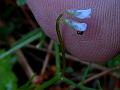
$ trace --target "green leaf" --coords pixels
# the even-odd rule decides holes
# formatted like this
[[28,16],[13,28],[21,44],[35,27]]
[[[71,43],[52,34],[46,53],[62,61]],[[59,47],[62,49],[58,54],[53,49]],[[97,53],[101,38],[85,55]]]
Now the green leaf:
[[13,45],[13,47],[4,53],[0,55],[0,59],[1,59],[10,54],[23,47],[27,45],[37,39],[41,37],[41,35],[40,28],[38,28],[34,30],[33,31],[28,33],[28,34],[24,36]]
[[18,6],[24,6],[26,4],[26,0],[17,0],[16,2]]
[[[2,59],[0,59],[0,90],[16,90],[17,88],[17,79],[15,75],[12,70],[13,63],[13,59],[15,59],[15,56],[8,55],[8,56]],[[0,54],[6,51],[4,51],[4,50],[0,50]]]

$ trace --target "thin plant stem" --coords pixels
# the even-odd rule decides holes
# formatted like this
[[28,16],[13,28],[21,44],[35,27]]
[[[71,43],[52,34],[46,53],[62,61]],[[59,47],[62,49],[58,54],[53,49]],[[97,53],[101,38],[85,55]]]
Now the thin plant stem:
[[62,68],[63,74],[65,69],[66,64],[65,53],[64,40],[63,42],[62,36],[60,30],[60,25],[61,19],[63,15],[64,14],[60,14],[57,19],[56,22],[56,30],[58,38],[59,41],[62,54],[63,64],[62,63],[63,67],[63,70]]
[[102,88],[99,80],[97,80],[97,84],[99,89],[102,90],[104,90]]
[[[87,65],[91,64],[94,69],[97,69],[103,71],[108,71],[110,69],[108,68],[107,68],[104,66],[98,64],[92,63],[92,64],[88,62],[84,61],[81,60],[71,55],[67,54],[65,55],[67,59],[80,63],[85,64],[83,65]],[[31,45],[27,45],[27,48],[31,48],[37,50],[42,51],[47,53],[48,52],[52,54],[53,55],[55,55],[55,52],[54,51],[43,48],[36,48],[35,46]],[[108,73],[112,76],[113,76],[117,78],[119,78],[119,74],[118,74],[115,72],[112,72]],[[61,52],[60,55],[61,57]]]
[[49,80],[50,81],[45,82],[41,85],[35,88],[35,90],[43,90],[53,84],[54,84],[59,81],[59,76],[56,75],[56,76]]
[[[17,54],[19,64],[21,65],[29,79],[30,79],[34,76],[36,77],[34,77],[32,82],[34,83],[35,79],[37,76],[36,76],[34,71],[33,71],[31,67],[27,61],[27,60],[20,49],[19,48],[16,52],[16,56]],[[11,36],[10,35],[7,41],[9,45],[10,44],[11,47],[14,42],[15,44],[15,39]]]
[[[71,85],[72,86],[80,89],[76,83],[69,79],[65,77],[63,77],[63,81],[66,83]],[[70,88],[69,90],[71,90]]]
[[63,77],[63,81],[67,83],[68,84],[72,85],[74,87],[69,88],[69,90],[71,90],[75,88],[78,88],[80,90],[99,90],[97,89],[90,88],[83,86],[85,85],[80,84],[82,85],[79,85],[75,83],[71,80],[67,79],[69,78]]
[[56,53],[55,57],[56,59],[55,58],[56,62],[56,74],[62,73],[61,72],[60,60],[59,47],[57,43],[56,42],[54,48],[55,46],[55,53]]
[[82,85],[80,85],[81,90],[101,90],[99,89],[89,88]]
[[92,64],[89,64],[85,70],[83,74],[83,76],[81,82],[85,82],[83,81],[88,77],[89,73],[92,69]]
[[[44,61],[43,66],[41,70],[41,75],[44,75],[45,72],[49,61],[50,55],[50,53],[47,53]],[[48,50],[51,50],[53,46],[53,41],[51,40],[49,45]]]
[[39,29],[36,29],[36,30],[27,34],[27,35],[16,42],[14,46],[13,44],[13,47],[1,55],[0,54],[0,59],[1,59],[8,55],[21,48],[28,44],[41,37],[42,34],[39,32]]

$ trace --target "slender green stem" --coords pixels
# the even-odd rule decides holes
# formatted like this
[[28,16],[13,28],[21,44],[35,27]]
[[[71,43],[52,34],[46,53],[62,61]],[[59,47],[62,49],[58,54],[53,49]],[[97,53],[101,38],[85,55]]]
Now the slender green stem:
[[21,48],[28,44],[41,37],[42,34],[40,32],[38,28],[37,30],[33,30],[35,31],[29,33],[19,40],[18,39],[18,43],[17,41],[15,45],[13,45],[13,47],[4,53],[0,55],[0,59],[1,59],[8,55]]
[[82,85],[80,85],[81,90],[98,90],[100,89],[89,88]]
[[20,90],[26,90],[24,89],[29,90],[30,90],[34,88],[35,86],[35,84],[32,84],[32,81],[35,76],[31,76],[33,77],[25,84],[19,88],[17,89]]
[[97,80],[97,83],[99,90],[104,90],[102,88],[99,80]]
[[64,42],[61,35],[60,29],[60,25],[61,19],[63,15],[64,14],[60,14],[57,19],[56,22],[56,30],[58,38],[58,39],[60,43],[61,53],[62,51],[63,64],[62,63],[63,67],[63,74],[64,72],[65,66],[66,66],[65,53]]
[[[71,82],[71,86],[67,89],[70,90],[72,90],[76,88],[78,88],[80,90],[102,90],[100,89],[89,88],[81,84],[82,85],[77,85],[79,84],[75,85],[74,83],[72,84]],[[70,79],[69,82],[70,84]],[[67,80],[67,82],[68,82],[68,81]]]
[[79,85],[75,83],[71,80],[67,79],[69,78],[63,77],[63,81],[73,86],[74,87],[69,90],[71,90],[75,88],[78,88],[80,90],[96,90],[98,89],[88,88],[86,87],[81,84],[82,85]]
[[[68,84],[69,84],[74,87],[76,87],[80,89],[76,83],[69,79],[65,77],[63,77],[63,81]],[[70,90],[70,89],[69,88],[69,90]]]
[[55,50],[56,56],[55,54],[56,62],[56,72],[57,74],[61,73],[61,69],[60,62],[61,64],[60,60],[59,47],[57,43],[56,42],[54,48],[55,46]]
[[84,82],[84,81],[88,76],[89,74],[92,69],[92,63],[91,65],[90,63],[84,71],[82,79],[80,83]]
[[35,88],[34,90],[43,90],[51,85],[57,83],[55,82],[59,81],[59,76],[56,76],[54,77],[48,81],[43,83],[43,84]]

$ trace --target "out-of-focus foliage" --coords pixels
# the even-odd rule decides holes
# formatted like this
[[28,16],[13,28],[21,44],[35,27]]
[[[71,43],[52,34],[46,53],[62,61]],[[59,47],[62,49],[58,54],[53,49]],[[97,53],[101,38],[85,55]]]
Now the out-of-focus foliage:
[[6,39],[9,34],[12,34],[10,33],[14,30],[15,26],[13,23],[8,23],[6,26],[0,27],[0,38],[2,39]]
[[70,74],[75,72],[73,68],[71,67],[67,67],[65,70],[65,72],[70,73]]
[[[12,71],[12,67],[16,60],[15,56],[9,55],[8,56],[2,59],[0,59],[0,90],[16,90],[17,88],[17,79],[15,75]],[[6,51],[4,51],[4,50],[0,50],[0,54]]]
[[30,32],[24,36],[14,44],[12,48],[4,53],[0,55],[0,59],[12,53],[18,49],[19,49],[30,43],[35,40],[41,37],[41,32],[39,30],[41,29],[37,28],[39,29],[34,30],[31,32]]
[[111,60],[107,62],[107,66],[110,67],[115,67],[116,65],[120,65],[120,55],[117,55],[116,57]]
[[32,83],[32,81],[30,81],[35,77],[31,78],[31,80],[29,80],[29,81],[18,89],[16,90],[31,90],[36,87],[35,84]]
[[[41,39],[39,38],[44,34],[41,32],[41,28],[36,28],[36,29],[30,32],[29,32],[22,37],[12,45],[12,46],[8,51],[4,50],[0,50],[0,90],[18,90],[17,85],[18,85],[17,83],[17,79],[15,75],[12,70],[12,68],[16,60],[16,57],[11,54],[20,48],[25,47],[23,46],[27,45],[37,39]],[[9,39],[9,36],[13,34],[16,29],[16,31],[20,29],[21,29],[21,28],[24,23],[23,17],[19,11],[15,13],[14,12],[15,10],[19,8],[15,5],[10,5],[12,4],[8,5],[6,4],[4,7],[4,9],[0,15],[0,24],[3,24],[1,25],[0,26],[0,40],[2,40],[6,43],[4,40]],[[28,83],[24,85],[20,88],[18,89],[23,90],[31,90],[33,85],[33,84],[29,81],[27,81],[31,83]],[[16,0],[16,2],[19,6],[23,6],[26,2],[26,0]],[[13,16],[13,12],[14,13],[14,14]]]
[[[1,15],[0,13],[0,19],[5,19],[3,20],[11,19],[8,17],[10,17],[12,12],[15,10],[15,6],[9,5],[7,5],[3,10]],[[9,8],[9,9],[8,10],[8,8]]]
[[18,6],[22,6],[26,4],[26,0],[16,0],[16,2]]

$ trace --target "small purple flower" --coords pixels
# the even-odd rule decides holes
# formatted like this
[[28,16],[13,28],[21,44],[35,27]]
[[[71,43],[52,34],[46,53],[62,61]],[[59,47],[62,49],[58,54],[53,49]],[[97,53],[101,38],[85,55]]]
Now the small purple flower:
[[83,19],[90,18],[92,10],[90,9],[80,10],[74,9],[72,10],[67,10],[66,13],[67,13],[74,16],[75,17],[80,18],[78,19]]
[[85,31],[87,27],[87,24],[85,23],[81,23],[68,19],[64,19],[64,22],[69,26],[75,30],[80,31]]
[[[90,9],[80,10],[74,9],[72,10],[66,10],[65,14],[66,13],[72,15],[75,17],[77,17],[79,19],[83,19],[90,18],[92,10]],[[76,22],[76,21],[68,19],[64,19],[64,23],[67,24],[67,25],[75,30],[80,31],[78,32],[83,32],[87,30],[87,24],[85,23]]]

